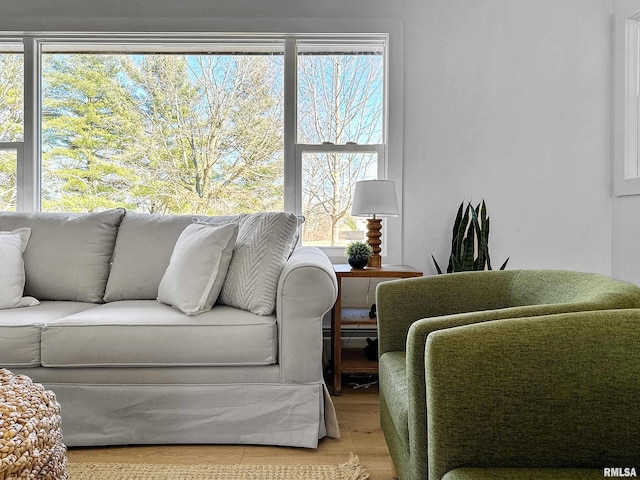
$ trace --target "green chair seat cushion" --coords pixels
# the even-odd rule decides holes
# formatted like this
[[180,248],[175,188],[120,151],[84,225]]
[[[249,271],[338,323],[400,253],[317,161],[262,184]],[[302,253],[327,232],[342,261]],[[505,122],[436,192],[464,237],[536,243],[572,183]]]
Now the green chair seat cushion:
[[379,373],[380,391],[384,393],[384,401],[388,409],[388,413],[402,443],[402,449],[408,452],[409,448],[408,443],[409,435],[408,428],[408,390],[406,368],[406,356],[405,352],[395,351],[393,352],[388,352],[381,356],[379,362]]

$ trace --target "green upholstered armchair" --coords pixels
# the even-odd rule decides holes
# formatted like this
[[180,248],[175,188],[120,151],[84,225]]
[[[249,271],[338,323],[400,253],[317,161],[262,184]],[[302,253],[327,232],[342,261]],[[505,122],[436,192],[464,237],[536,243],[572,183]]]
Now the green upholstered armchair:
[[[475,466],[470,463],[447,464],[448,452],[442,452],[431,436],[436,432],[447,437],[437,426],[438,420],[449,407],[440,400],[435,404],[429,382],[433,375],[446,375],[454,383],[464,375],[449,364],[446,350],[435,364],[433,357],[425,356],[425,348],[429,348],[427,337],[463,330],[469,327],[469,336],[474,334],[473,324],[488,323],[474,327],[489,328],[496,340],[503,338],[500,326],[517,325],[519,320],[501,322],[507,319],[519,319],[571,312],[583,312],[640,307],[640,287],[602,275],[567,271],[522,270],[518,271],[492,271],[460,273],[385,282],[377,287],[381,423],[393,462],[401,479],[441,479],[448,471],[461,466]],[[485,380],[469,381],[470,377],[464,377],[468,382],[461,387],[481,396]],[[540,352],[532,349],[527,351],[532,358],[546,354],[543,348]],[[504,357],[504,363],[511,363],[522,351]],[[463,333],[462,346],[474,342]],[[523,328],[535,323],[535,318],[522,322]],[[508,433],[503,429],[496,429],[494,433],[499,437]],[[562,341],[572,344],[571,334],[565,334]],[[499,369],[483,373],[491,375],[503,375]],[[471,433],[475,428],[472,422],[464,427]],[[484,360],[481,354],[476,360],[480,366]],[[499,462],[496,466],[507,466],[508,462]],[[565,317],[549,317],[560,321]],[[523,344],[527,345],[527,338],[522,337]]]

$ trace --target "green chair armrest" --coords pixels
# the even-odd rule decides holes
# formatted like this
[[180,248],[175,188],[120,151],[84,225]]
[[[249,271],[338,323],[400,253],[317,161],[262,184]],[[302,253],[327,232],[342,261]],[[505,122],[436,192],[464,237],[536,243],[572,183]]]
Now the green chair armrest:
[[429,335],[426,343],[427,421],[429,478],[439,480],[449,471],[463,466],[486,467],[547,468],[568,467],[591,468],[636,464],[640,443],[635,426],[640,424],[640,411],[637,407],[640,397],[640,356],[637,347],[640,341],[640,309],[603,310],[488,322],[436,331]]
[[487,272],[469,272],[389,281],[381,283],[377,286],[376,295],[379,337],[379,354],[389,351],[405,351],[407,334],[412,323],[419,319],[479,310],[492,310],[509,306],[510,284],[519,271],[491,271],[491,281],[487,281]]

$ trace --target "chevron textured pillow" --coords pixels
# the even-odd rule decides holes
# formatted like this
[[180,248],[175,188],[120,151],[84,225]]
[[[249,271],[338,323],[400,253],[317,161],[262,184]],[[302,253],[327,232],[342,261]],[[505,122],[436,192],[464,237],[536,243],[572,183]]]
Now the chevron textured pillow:
[[298,223],[297,215],[281,212],[267,212],[254,214],[242,214],[239,219],[239,229],[234,252],[219,299],[220,303],[247,310],[259,315],[269,315],[274,312],[277,286],[280,274],[292,250]]

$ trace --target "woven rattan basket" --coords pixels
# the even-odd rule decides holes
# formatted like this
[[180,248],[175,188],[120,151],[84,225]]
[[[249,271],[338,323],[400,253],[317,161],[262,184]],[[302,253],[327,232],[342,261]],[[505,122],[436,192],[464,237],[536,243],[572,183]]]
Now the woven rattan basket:
[[7,369],[0,369],[0,479],[17,479],[62,480],[68,479],[66,451],[61,432],[60,406],[53,392],[44,389],[42,385],[35,383],[26,375],[15,375]]

